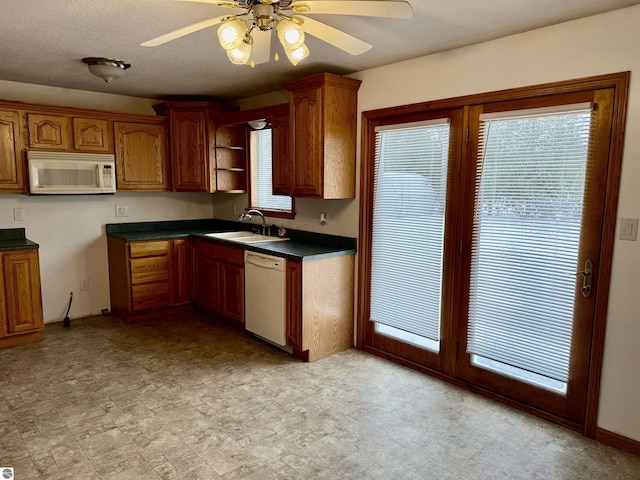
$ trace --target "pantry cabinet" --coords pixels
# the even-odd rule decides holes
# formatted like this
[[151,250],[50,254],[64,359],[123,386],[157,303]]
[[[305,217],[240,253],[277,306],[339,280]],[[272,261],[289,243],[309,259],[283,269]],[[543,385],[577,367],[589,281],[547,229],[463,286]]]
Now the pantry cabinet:
[[202,239],[199,244],[199,273],[198,277],[199,293],[199,304],[203,307],[228,319],[239,325],[244,325],[244,248],[234,247],[207,241]]
[[286,317],[287,331],[287,343],[292,346],[297,357],[307,361],[313,361],[350,348],[353,344],[353,319],[354,255],[349,254],[302,261],[298,260],[287,260],[286,271],[287,305]]
[[277,192],[298,197],[321,198],[328,199],[355,198],[356,129],[357,121],[357,94],[361,81],[326,73],[322,73],[303,79],[284,84],[284,88],[289,91],[291,167],[286,191]]
[[4,192],[21,193],[26,191],[26,172],[25,157],[21,133],[21,112],[17,110],[10,110],[0,109],[0,192]]
[[113,313],[126,321],[131,322],[153,318],[169,313],[181,311],[190,306],[189,281],[193,267],[189,259],[189,239],[173,239],[129,242],[113,237],[108,237],[109,275],[110,280],[111,308]]
[[2,272],[0,272],[0,347],[12,346],[41,340],[43,336],[43,317],[38,250],[34,249],[0,252],[0,262],[2,266]]
[[155,123],[114,122],[116,174],[118,190],[140,191],[169,191],[169,185],[166,128],[162,119]]

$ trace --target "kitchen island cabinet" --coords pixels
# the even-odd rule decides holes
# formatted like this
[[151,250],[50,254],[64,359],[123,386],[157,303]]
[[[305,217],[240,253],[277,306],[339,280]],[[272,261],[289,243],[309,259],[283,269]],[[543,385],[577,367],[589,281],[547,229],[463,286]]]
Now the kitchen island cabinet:
[[287,324],[287,343],[293,347],[295,356],[306,361],[313,361],[350,348],[353,344],[353,317],[354,255],[341,255],[304,261],[288,260],[286,268],[287,302],[286,320]]

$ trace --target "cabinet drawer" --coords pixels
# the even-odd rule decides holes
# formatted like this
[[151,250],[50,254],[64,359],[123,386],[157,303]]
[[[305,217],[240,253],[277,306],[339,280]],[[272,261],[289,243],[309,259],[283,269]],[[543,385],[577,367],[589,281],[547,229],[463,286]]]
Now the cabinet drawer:
[[131,284],[134,285],[143,283],[163,281],[168,281],[170,268],[169,260],[169,256],[159,256],[157,257],[135,258],[131,259]]
[[163,255],[168,255],[170,251],[170,240],[161,240],[163,241],[141,242],[135,242],[130,244],[130,250],[129,254],[131,258],[140,257],[145,257]]
[[202,241],[200,244],[200,254],[209,257],[225,261],[225,262],[234,264],[243,265],[244,263],[244,249],[242,248],[229,246],[206,241]]
[[171,303],[169,292],[169,284],[167,280],[166,282],[156,282],[132,286],[132,310],[137,311],[155,308],[168,307]]

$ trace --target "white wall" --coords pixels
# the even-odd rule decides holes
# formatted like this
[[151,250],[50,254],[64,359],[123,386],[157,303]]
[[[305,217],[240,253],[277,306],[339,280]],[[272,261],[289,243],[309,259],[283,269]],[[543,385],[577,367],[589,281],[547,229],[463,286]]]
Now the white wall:
[[[114,195],[47,196],[43,197],[22,195],[0,195],[0,228],[25,228],[27,237],[39,245],[44,317],[46,323],[59,321],[63,319],[70,292],[75,294],[70,314],[71,319],[99,313],[105,308],[110,309],[106,235],[104,225],[110,223],[207,218],[212,218],[210,194],[176,193],[118,193]],[[115,205],[128,205],[129,216],[125,218],[115,218]],[[23,208],[25,221],[14,221],[13,208]],[[90,290],[80,291],[80,281],[89,279]]]

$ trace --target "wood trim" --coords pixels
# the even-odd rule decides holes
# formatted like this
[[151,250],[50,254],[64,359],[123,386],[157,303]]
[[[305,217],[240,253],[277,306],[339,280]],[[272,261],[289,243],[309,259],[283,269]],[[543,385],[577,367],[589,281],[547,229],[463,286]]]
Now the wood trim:
[[545,96],[607,88],[624,88],[625,84],[628,86],[630,71],[555,82],[483,93],[423,102],[412,104],[385,108],[363,112],[363,117],[373,120],[380,118],[405,115],[437,109],[455,108],[469,105],[482,104],[525,98],[541,97]]
[[607,175],[601,249],[600,254],[600,269],[597,280],[598,288],[596,298],[588,381],[584,433],[587,437],[594,438],[597,432],[597,417],[599,405],[600,389],[607,315],[616,224],[626,120],[630,72],[625,72],[608,76],[612,82],[612,86],[615,90],[613,105],[612,132],[609,155],[609,165]]
[[640,456],[640,442],[624,436],[596,426],[594,439],[597,441],[635,455]]

